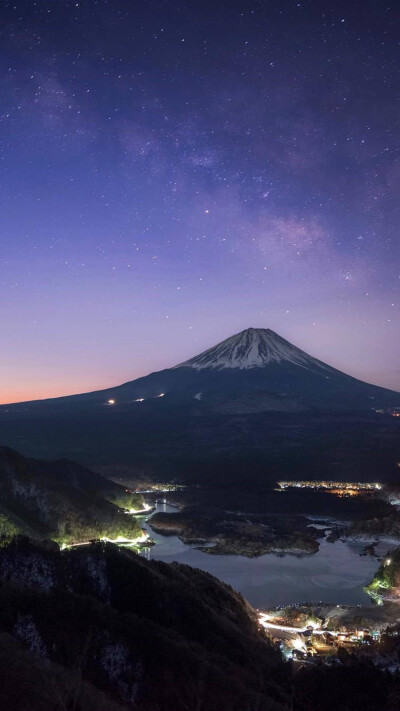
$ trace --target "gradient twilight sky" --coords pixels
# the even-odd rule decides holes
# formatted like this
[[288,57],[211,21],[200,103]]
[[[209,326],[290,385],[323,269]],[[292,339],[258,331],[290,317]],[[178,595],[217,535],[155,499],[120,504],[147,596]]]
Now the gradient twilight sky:
[[5,0],[1,5],[0,139],[1,155],[0,402],[8,402],[84,391],[110,386],[174,364],[249,326],[271,328],[313,355],[360,378],[400,390],[400,233],[400,7],[397,2],[316,0],[185,0]]

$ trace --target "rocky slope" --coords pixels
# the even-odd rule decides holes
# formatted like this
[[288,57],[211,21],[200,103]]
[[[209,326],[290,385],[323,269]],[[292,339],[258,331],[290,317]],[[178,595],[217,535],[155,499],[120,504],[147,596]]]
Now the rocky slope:
[[[344,651],[341,661],[332,666],[307,665],[293,675],[291,666],[285,663],[259,627],[253,610],[237,593],[208,574],[184,565],[148,562],[132,552],[109,544],[99,544],[61,551],[55,543],[17,537],[0,549],[0,709],[10,711],[190,711],[319,711],[322,707],[334,711],[397,711],[400,694],[400,674],[383,671],[372,661],[355,658]],[[378,656],[390,654],[395,668],[399,641],[390,631],[380,645]]]
[[[289,677],[278,653],[258,627],[252,610],[240,595],[208,574],[182,565],[146,561],[130,551],[120,549],[110,544],[97,544],[60,552],[56,544],[35,542],[25,538],[17,538],[0,550],[0,632],[12,653],[12,668],[0,669],[0,707],[4,708],[4,693],[14,693],[13,711],[24,710],[17,687],[3,684],[3,677],[8,674],[34,688],[34,702],[29,707],[30,711],[56,711],[67,708],[91,710],[99,699],[99,708],[131,708],[137,711],[283,711],[286,707]],[[46,670],[35,682],[31,674],[34,668]],[[65,705],[54,701],[58,688]],[[103,694],[111,705],[105,705]]]
[[400,540],[400,514],[396,511],[387,516],[378,517],[352,522],[349,527],[345,530],[345,535],[351,539],[371,541],[375,541],[386,540],[395,542]]
[[383,560],[373,579],[366,589],[366,590],[373,598],[383,600],[391,600],[400,601],[400,546],[389,552],[387,556]]
[[132,493],[77,464],[64,460],[56,462],[40,461],[26,458],[6,447],[0,447],[0,536],[7,538],[17,532],[22,532],[39,537],[47,537],[65,543],[108,537],[115,539],[118,535],[136,539],[141,533],[140,527],[135,519],[124,514],[123,509],[140,508],[144,505],[142,497]]

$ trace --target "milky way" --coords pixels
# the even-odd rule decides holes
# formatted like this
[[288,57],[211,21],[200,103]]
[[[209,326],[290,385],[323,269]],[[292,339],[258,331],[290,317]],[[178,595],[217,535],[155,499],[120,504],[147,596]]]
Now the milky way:
[[2,349],[0,398],[3,402],[101,388],[183,361],[228,336],[247,327],[271,328],[318,358],[363,379],[400,389],[398,346],[400,342],[399,303],[400,271],[399,205],[400,9],[396,3],[371,2],[209,1],[104,0],[16,2],[2,2],[1,19],[1,279],[0,288]]

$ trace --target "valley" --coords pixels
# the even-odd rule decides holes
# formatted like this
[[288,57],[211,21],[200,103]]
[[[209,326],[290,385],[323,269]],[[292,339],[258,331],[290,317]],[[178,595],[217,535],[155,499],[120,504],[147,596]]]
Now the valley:
[[[207,699],[206,711],[242,711],[244,702],[259,711],[287,711],[294,694],[298,711],[309,711],[309,698],[318,699],[318,682],[312,676],[321,661],[327,674],[326,685],[334,684],[338,668],[352,667],[355,676],[377,660],[385,670],[393,666],[398,647],[398,552],[391,550],[400,544],[400,491],[396,481],[400,457],[398,419],[392,416],[400,395],[353,379],[303,352],[268,329],[248,329],[176,367],[107,390],[62,398],[0,407],[0,429],[7,446],[0,448],[0,573],[3,613],[0,625],[5,647],[26,678],[26,666],[43,669],[67,705],[77,650],[83,645],[85,656],[80,663],[81,692],[85,711],[110,702],[116,710],[161,711],[166,692],[174,709],[192,708],[184,699]],[[170,683],[183,650],[185,671]],[[65,607],[69,633],[56,620]],[[309,682],[313,686],[304,705],[301,697]],[[385,689],[397,694],[397,676]],[[202,689],[198,689],[200,666],[205,673]],[[51,606],[42,614],[43,593]]]
[[[329,531],[329,523],[316,534],[317,550],[309,553],[295,551],[262,553],[255,557],[218,551],[218,555],[209,555],[214,543],[208,549],[200,542],[186,542],[176,535],[164,535],[155,529],[151,518],[142,525],[156,545],[148,549],[144,548],[141,554],[149,558],[166,562],[175,561],[205,570],[238,590],[256,608],[265,609],[281,604],[294,604],[307,601],[322,601],[333,604],[372,605],[371,600],[364,591],[364,586],[368,584],[374,575],[379,564],[375,558],[361,555],[366,544],[361,543],[350,543],[340,540],[332,544],[326,541],[324,529]],[[176,508],[166,504],[158,503],[157,510],[167,516],[175,516]],[[382,545],[382,555],[390,547]]]
[[[351,657],[393,671],[398,669],[398,654],[400,650],[400,562],[400,547],[390,550],[394,545],[399,547],[400,539],[369,539],[370,546],[365,545],[365,540],[356,542],[349,537],[328,542],[334,521],[311,521],[318,532],[318,551],[310,555],[272,551],[269,555],[261,554],[256,558],[243,557],[243,553],[233,555],[219,549],[214,543],[205,548],[197,541],[175,536],[174,525],[160,533],[157,521],[171,518],[173,523],[178,515],[176,506],[159,502],[144,527],[154,539],[155,546],[142,552],[147,558],[184,563],[206,570],[238,590],[257,609],[258,619],[285,657],[301,667],[305,664],[341,664]],[[217,555],[210,561],[207,556],[213,549]],[[380,491],[382,487],[374,487],[374,491]]]

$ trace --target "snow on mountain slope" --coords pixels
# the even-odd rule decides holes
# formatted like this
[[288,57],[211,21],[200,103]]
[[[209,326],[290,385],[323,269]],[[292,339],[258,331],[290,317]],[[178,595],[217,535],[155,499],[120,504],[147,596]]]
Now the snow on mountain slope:
[[328,366],[299,349],[269,329],[259,329],[249,328],[227,339],[213,347],[175,367],[189,367],[197,370],[233,368],[242,370],[247,369],[264,367],[273,363],[290,363],[314,371],[323,371],[326,378],[328,372],[333,370]]

